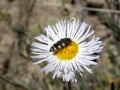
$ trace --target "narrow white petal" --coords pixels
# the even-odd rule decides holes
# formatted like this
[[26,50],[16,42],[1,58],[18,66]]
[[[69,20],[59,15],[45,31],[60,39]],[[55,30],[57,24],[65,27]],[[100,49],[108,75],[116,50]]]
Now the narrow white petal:
[[46,58],[47,56],[48,55],[45,54],[41,55],[31,56],[31,58]]
[[76,34],[74,38],[75,40],[77,37],[81,37],[84,33],[86,29],[87,25],[84,21],[79,28],[77,33]]
[[32,44],[33,47],[37,48],[48,51],[50,48],[50,46],[38,43],[34,42]]
[[52,38],[51,39],[54,41],[57,41],[59,39],[57,35],[55,33],[51,26],[48,25],[48,27],[45,27],[45,29],[47,33],[48,36]]
[[44,50],[36,48],[31,49],[32,52],[44,53],[48,53],[48,50]]
[[92,73],[92,69],[88,68],[88,67],[83,65],[84,68],[90,73]]
[[89,34],[85,35],[80,38],[79,37],[78,43],[80,43],[85,40],[89,37],[93,35],[94,33],[94,31],[91,31]]
[[41,42],[45,43],[49,45],[52,45],[53,44],[52,40],[47,37],[44,35],[41,34],[38,36],[34,38]]
[[39,60],[33,63],[34,65],[42,63],[42,62],[46,61],[46,57],[45,59]]

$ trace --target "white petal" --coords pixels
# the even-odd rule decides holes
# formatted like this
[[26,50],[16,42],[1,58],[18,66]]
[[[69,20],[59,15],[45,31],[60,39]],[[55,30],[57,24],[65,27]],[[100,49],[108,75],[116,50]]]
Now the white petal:
[[50,48],[50,46],[38,43],[34,42],[32,44],[33,47],[37,48],[48,51]]
[[49,45],[52,45],[53,44],[52,40],[47,37],[44,35],[41,34],[38,36],[34,38],[41,42],[45,43]]
[[48,36],[51,37],[52,40],[55,41],[59,39],[59,38],[55,33],[51,26],[48,25],[48,27],[45,27],[45,29],[47,33]]
[[79,28],[78,31],[75,36],[74,38],[77,42],[77,37],[81,37],[84,33],[86,30],[87,25],[84,21]]
[[46,58],[48,56],[46,54],[42,54],[42,55],[31,56],[31,58]]
[[89,73],[92,73],[92,69],[91,69],[86,66],[82,65]]

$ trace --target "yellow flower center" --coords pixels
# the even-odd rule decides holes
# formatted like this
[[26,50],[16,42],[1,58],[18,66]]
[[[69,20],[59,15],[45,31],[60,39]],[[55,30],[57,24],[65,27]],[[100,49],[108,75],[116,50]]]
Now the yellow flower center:
[[71,43],[65,47],[59,50],[55,53],[54,53],[59,59],[64,60],[69,60],[73,58],[73,56],[74,58],[78,51],[78,44],[73,41],[71,41]]

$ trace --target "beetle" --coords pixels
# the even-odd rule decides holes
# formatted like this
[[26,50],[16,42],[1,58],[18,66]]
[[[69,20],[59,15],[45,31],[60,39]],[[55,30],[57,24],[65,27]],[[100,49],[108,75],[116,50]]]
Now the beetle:
[[72,42],[70,38],[64,38],[62,39],[61,39],[54,44],[53,43],[53,47],[52,45],[49,51],[51,52],[55,52],[53,53],[57,52],[57,51],[62,49],[66,47]]

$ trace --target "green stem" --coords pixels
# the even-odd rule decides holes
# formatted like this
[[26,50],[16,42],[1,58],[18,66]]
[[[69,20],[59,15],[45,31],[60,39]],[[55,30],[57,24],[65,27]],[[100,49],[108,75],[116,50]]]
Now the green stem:
[[64,2],[65,4],[64,0],[61,0],[62,9],[63,8],[65,8]]

